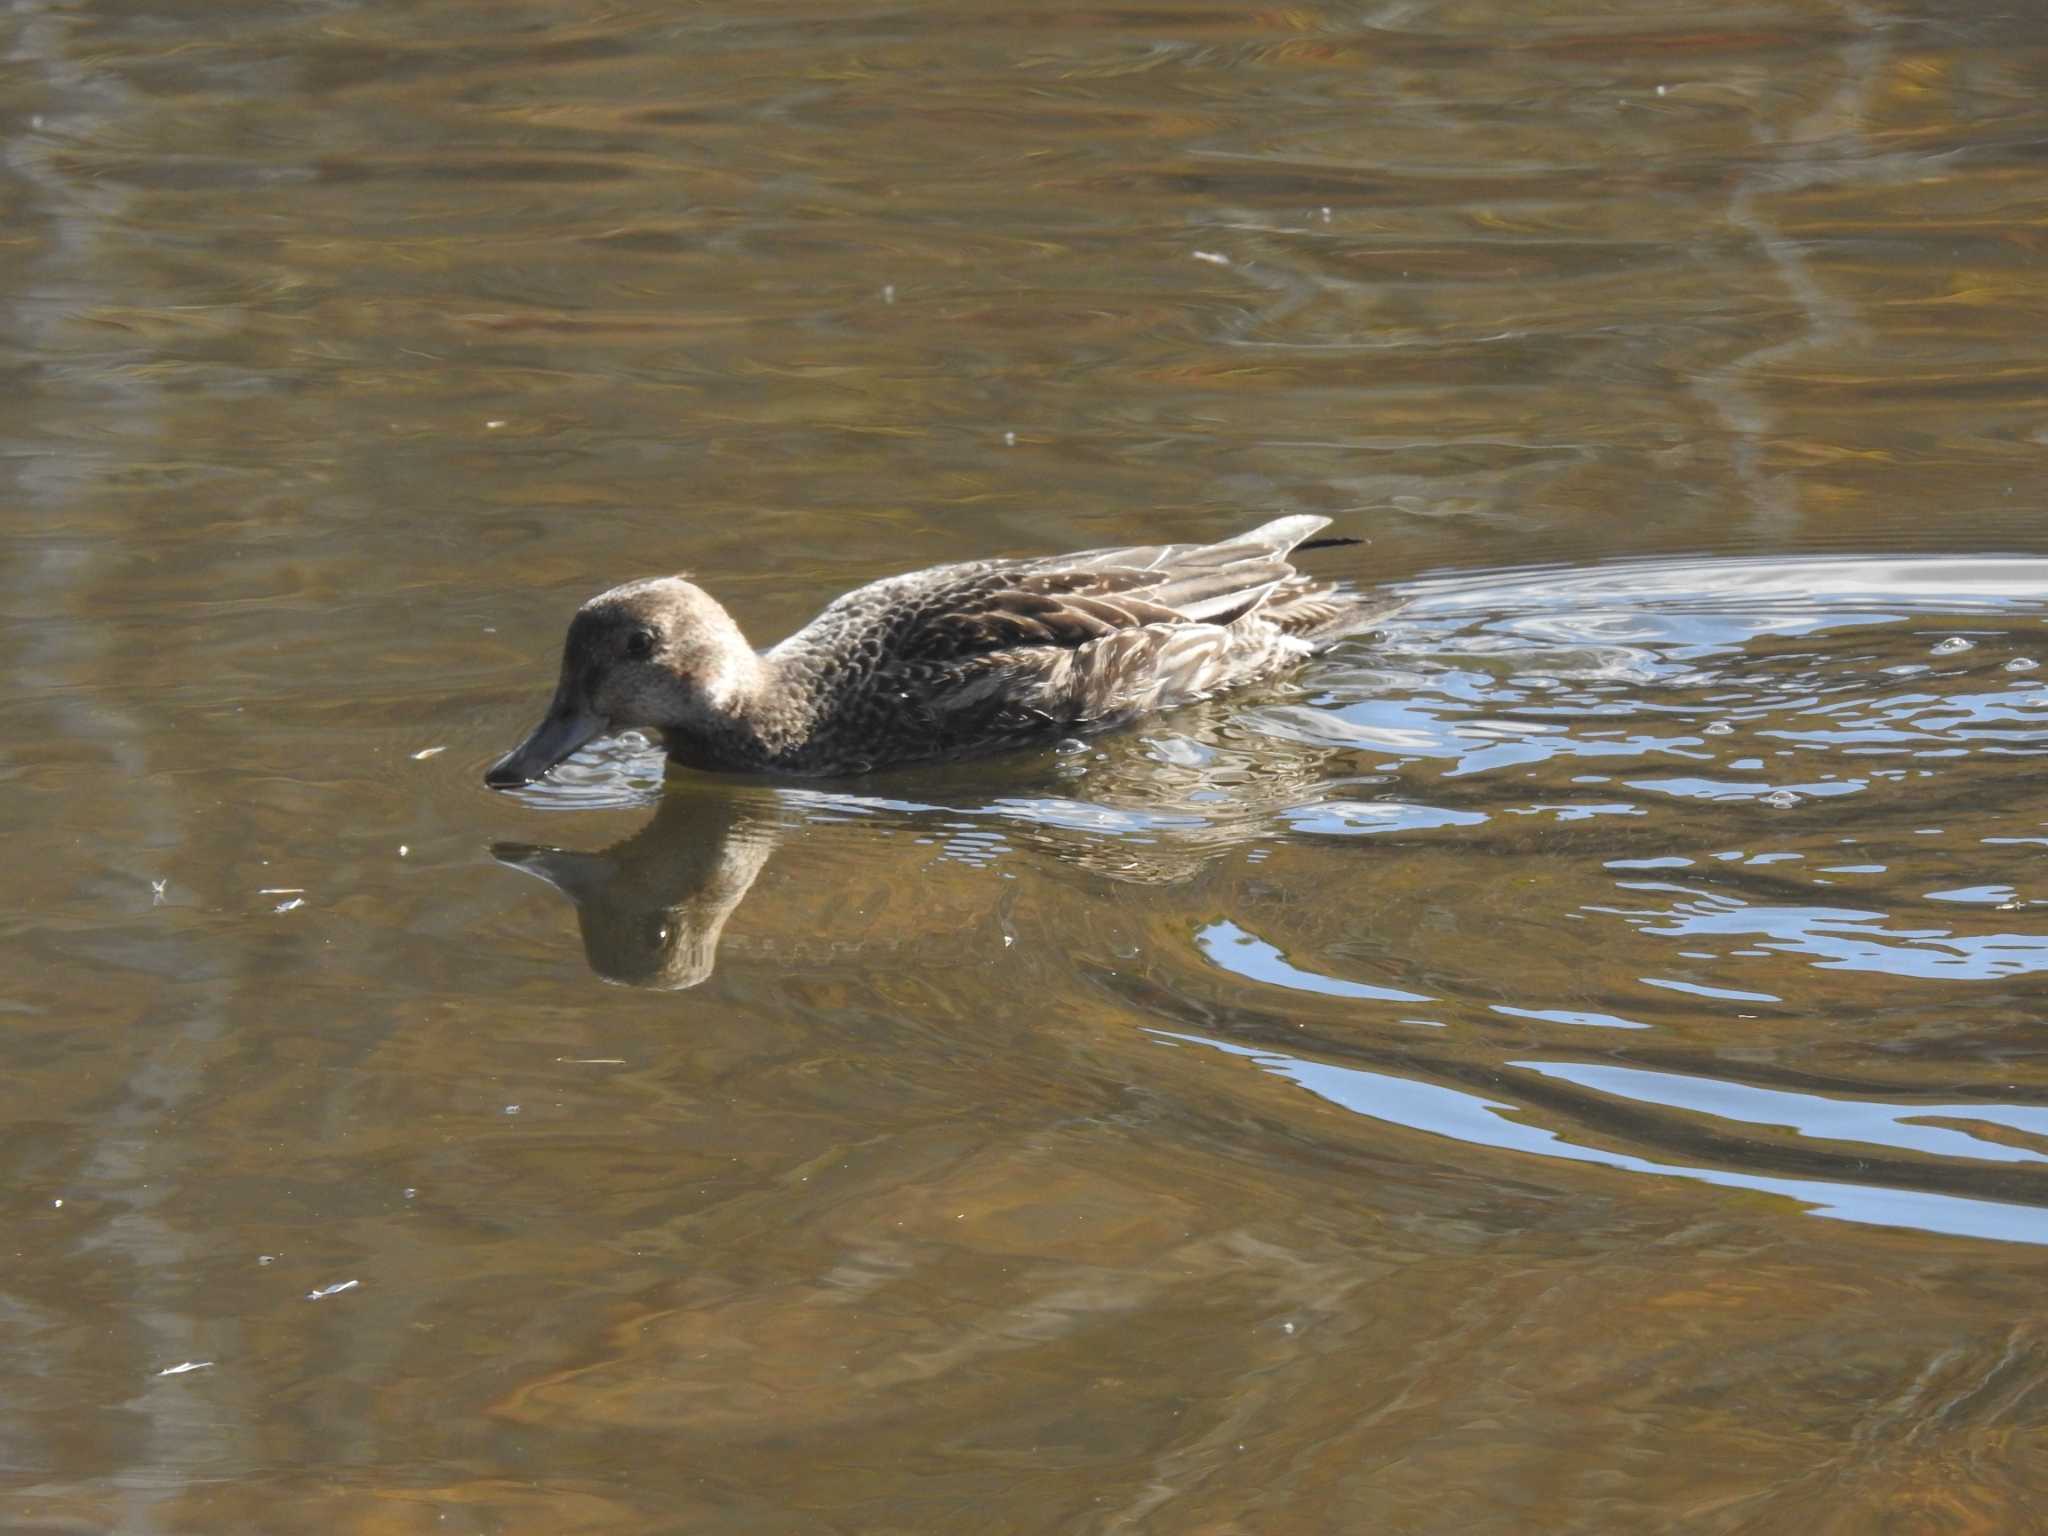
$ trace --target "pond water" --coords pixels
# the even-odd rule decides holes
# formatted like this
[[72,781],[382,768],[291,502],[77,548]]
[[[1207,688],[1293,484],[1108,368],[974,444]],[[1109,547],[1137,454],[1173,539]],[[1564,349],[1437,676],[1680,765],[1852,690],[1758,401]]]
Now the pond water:
[[[1529,1533],[2018,1532],[2048,1519],[2048,1348],[2037,1319],[2048,1246],[2048,666],[2048,29],[1993,0],[1582,0],[1168,7],[244,3],[182,10],[21,0],[0,24],[0,360],[7,844],[0,1137],[10,1229],[4,1522],[15,1531]],[[514,794],[480,784],[547,697],[566,615],[616,580],[689,569],[765,644],[865,579],[957,558],[1225,534],[1299,511],[1368,542],[1307,558],[1403,606],[1291,677],[1063,749],[796,787],[673,774],[629,736]]]

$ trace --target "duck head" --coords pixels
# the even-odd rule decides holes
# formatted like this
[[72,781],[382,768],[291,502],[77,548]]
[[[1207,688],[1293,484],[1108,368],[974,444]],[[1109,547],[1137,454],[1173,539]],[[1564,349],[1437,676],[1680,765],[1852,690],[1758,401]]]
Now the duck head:
[[557,689],[544,717],[521,743],[487,770],[485,784],[505,789],[532,782],[595,738],[637,728],[688,738],[715,736],[743,705],[756,682],[760,662],[729,615],[701,589],[678,576],[637,581],[615,587],[583,604],[569,625]]

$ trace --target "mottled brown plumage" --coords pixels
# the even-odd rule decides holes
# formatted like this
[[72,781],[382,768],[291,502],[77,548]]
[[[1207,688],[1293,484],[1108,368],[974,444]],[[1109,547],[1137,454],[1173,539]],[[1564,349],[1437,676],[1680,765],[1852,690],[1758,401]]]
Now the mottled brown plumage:
[[675,761],[705,770],[811,776],[854,774],[899,763],[962,756],[1100,730],[1276,672],[1344,635],[1368,627],[1392,607],[1297,574],[1288,557],[1329,519],[1294,515],[1218,544],[1129,547],[1039,558],[988,560],[928,569],[878,581],[835,600],[810,624],[767,652],[755,654],[722,607],[680,576],[618,586],[586,603],[570,624],[556,696],[541,724],[485,776],[498,788],[529,782],[597,736],[631,728],[656,730]]

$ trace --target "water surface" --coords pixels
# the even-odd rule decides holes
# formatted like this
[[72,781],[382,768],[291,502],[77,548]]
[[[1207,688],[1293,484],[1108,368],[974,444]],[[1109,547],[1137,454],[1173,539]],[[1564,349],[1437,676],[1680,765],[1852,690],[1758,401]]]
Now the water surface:
[[[1141,8],[242,5],[172,13],[101,3],[17,5],[0,28],[0,367],[7,839],[4,1164],[13,1228],[5,1520],[21,1531],[1711,1532],[2024,1531],[2048,1468],[2048,1365],[2034,1320],[2048,1240],[2043,753],[2048,753],[2043,34],[2024,9],[1868,0]],[[1408,599],[1385,626],[1282,681],[1064,750],[803,787],[677,777],[628,739],[517,795],[479,784],[545,699],[566,614],[614,580],[687,568],[767,643],[861,580],[958,557],[1217,535],[1300,511],[1371,542],[1316,556],[1329,574]]]

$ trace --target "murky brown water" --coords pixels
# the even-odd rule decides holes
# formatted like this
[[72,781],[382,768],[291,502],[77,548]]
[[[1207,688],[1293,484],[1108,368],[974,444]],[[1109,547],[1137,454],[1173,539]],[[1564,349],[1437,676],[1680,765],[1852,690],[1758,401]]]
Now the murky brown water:
[[[0,19],[0,504],[5,510],[4,1174],[10,1213],[2,1512],[14,1531],[1544,1533],[2007,1532],[2048,1529],[2048,1064],[2048,690],[2048,22],[2005,0],[1136,7],[17,4]],[[569,608],[613,580],[688,567],[765,643],[862,579],[955,557],[1217,534],[1301,510],[1373,540],[1324,567],[1413,594],[1377,644],[1348,644],[1294,680],[1059,753],[798,790],[659,776],[627,743],[517,797],[478,783],[545,696]]]

